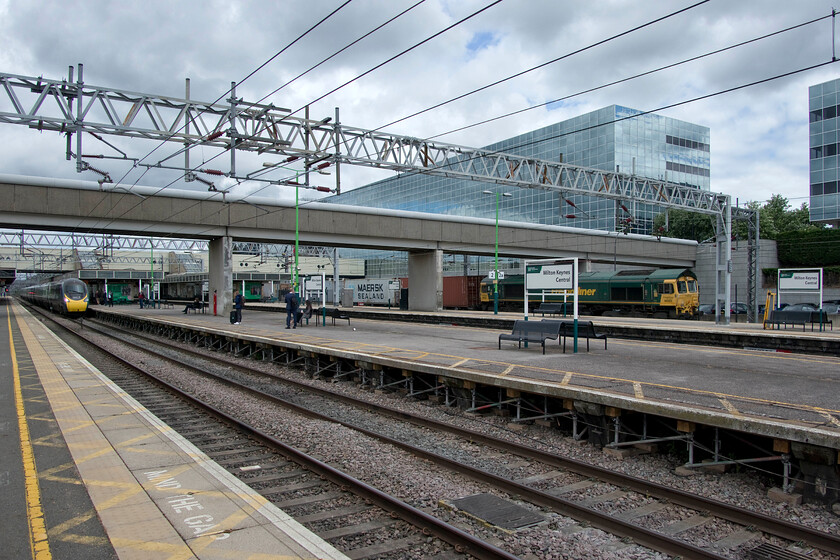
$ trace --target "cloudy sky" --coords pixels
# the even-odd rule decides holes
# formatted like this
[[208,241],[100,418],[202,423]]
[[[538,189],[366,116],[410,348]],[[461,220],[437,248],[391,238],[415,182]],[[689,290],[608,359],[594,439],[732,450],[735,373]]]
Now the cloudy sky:
[[[330,117],[339,106],[342,124],[373,129],[504,78],[590,46],[684,8],[691,9],[385,129],[390,132],[424,138],[564,97],[563,101],[436,138],[440,141],[478,147],[614,103],[646,111],[679,103],[662,114],[711,128],[712,189],[743,201],[763,201],[778,192],[797,207],[808,200],[808,86],[840,77],[840,64],[831,64],[729,93],[712,94],[828,62],[832,59],[832,18],[747,45],[597,91],[575,95],[589,89],[830,15],[830,0],[713,0],[697,5],[693,1],[569,0],[426,0],[390,24],[268,98],[275,105],[295,110],[309,103],[312,117]],[[183,98],[185,77],[191,80],[191,98],[207,101],[219,99],[237,81],[237,96],[255,102],[392,17],[416,4],[418,0],[352,0],[342,7],[344,0],[212,1],[147,0],[142,3],[89,0],[0,0],[0,72],[62,80],[71,65],[83,63],[86,84]],[[94,172],[76,173],[74,164],[64,160],[64,140],[55,133],[37,132],[18,125],[0,124],[0,173],[98,180]],[[134,172],[116,162],[98,160],[96,165],[128,183],[161,186],[170,182],[172,175]],[[315,99],[486,6],[485,11],[320,100]],[[384,175],[342,167],[342,189],[355,187]],[[156,144],[108,138],[134,157],[144,157]],[[289,48],[292,41],[340,6],[336,13]],[[8,98],[0,91],[0,112],[9,110]],[[160,157],[181,147],[174,144],[160,148]],[[285,51],[243,82],[246,77],[286,47]],[[194,151],[193,162],[216,154]],[[104,152],[108,147],[87,143],[90,151]],[[261,162],[244,159],[238,171]],[[221,157],[215,166],[224,169],[229,159]],[[702,101],[680,104],[693,98],[710,95]],[[288,190],[263,194],[290,196]]]

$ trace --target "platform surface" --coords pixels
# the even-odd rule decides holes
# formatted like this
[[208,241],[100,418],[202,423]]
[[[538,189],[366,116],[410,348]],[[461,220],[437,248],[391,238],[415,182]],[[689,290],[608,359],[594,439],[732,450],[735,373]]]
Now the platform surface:
[[[35,373],[23,381],[28,384],[39,383],[60,431],[50,446],[65,446],[94,509],[85,518],[98,517],[105,535],[86,536],[85,558],[155,559],[306,558],[343,559],[347,558],[230,474],[141,406],[51,333],[19,305],[1,305],[0,309],[6,326],[5,347],[0,353],[4,373],[3,388],[17,386],[16,393],[21,391],[18,363],[30,363]],[[42,443],[26,437],[27,426],[40,420],[26,413],[35,406],[21,397],[24,420],[17,430],[10,429],[8,420],[2,424],[3,466],[9,467],[0,479],[25,481],[23,485],[9,484],[14,496],[4,492],[4,505],[12,507],[7,518],[17,518],[17,533],[4,529],[4,551],[16,550],[20,557],[44,558],[68,524],[55,521],[69,517],[65,510],[76,506],[46,487],[37,500],[31,495],[40,486],[37,481],[53,474],[38,468],[43,452],[27,452]]]
[[[610,337],[606,351],[603,341],[591,340],[588,353],[585,340],[579,341],[577,354],[568,340],[565,354],[557,341],[548,341],[545,355],[538,344],[519,349],[516,342],[504,342],[498,349],[498,335],[508,331],[452,325],[462,316],[475,316],[478,312],[441,312],[438,324],[352,318],[316,326],[314,319],[296,329],[285,329],[285,313],[274,313],[245,308],[241,325],[230,325],[228,318],[211,314],[185,315],[178,310],[140,309],[135,306],[104,308],[104,312],[126,314],[186,326],[238,334],[251,340],[279,341],[350,356],[374,356],[492,385],[512,387],[556,396],[560,395],[673,417],[682,417],[751,432],[750,425],[759,422],[764,427],[755,433],[811,442],[840,449],[840,408],[836,397],[840,392],[840,357],[763,351],[752,349],[655,342]],[[747,333],[769,337],[840,338],[840,331],[763,330],[761,325],[742,323],[720,326],[712,322],[606,318],[589,318],[597,325],[616,324],[635,326],[643,334],[646,329],[692,329],[701,332]],[[515,314],[499,314],[511,318],[522,318]]]

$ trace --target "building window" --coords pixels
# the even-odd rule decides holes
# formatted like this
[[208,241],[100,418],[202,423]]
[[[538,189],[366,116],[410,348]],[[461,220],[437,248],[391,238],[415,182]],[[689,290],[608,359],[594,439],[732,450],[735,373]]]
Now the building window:
[[710,170],[698,167],[666,161],[666,170],[686,173],[708,177],[710,176]]
[[669,135],[666,135],[666,143],[677,146],[684,147],[692,149],[701,150],[705,152],[709,152],[710,148],[709,144],[704,143]]

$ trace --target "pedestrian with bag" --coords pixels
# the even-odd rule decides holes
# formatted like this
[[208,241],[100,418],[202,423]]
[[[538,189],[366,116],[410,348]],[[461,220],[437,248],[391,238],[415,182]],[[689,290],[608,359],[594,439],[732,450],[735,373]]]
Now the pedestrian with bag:
[[240,324],[242,319],[242,310],[244,306],[244,301],[243,297],[239,291],[235,291],[234,304],[234,310],[235,314],[234,316],[235,320],[233,324]]
[[289,329],[292,324],[291,328],[296,328],[298,323],[298,318],[297,314],[299,306],[299,302],[297,295],[294,291],[291,291],[286,294],[284,299],[286,306],[287,315],[286,322],[286,329]]

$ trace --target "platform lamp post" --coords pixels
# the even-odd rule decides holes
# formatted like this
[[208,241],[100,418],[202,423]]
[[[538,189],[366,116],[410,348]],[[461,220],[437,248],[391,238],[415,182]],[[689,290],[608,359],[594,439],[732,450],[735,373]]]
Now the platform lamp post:
[[495,195],[495,265],[493,281],[494,289],[494,314],[498,314],[498,279],[499,273],[498,250],[498,243],[499,237],[498,233],[499,219],[499,205],[501,196],[508,197],[513,195],[509,193],[502,193],[485,190],[483,194]]

